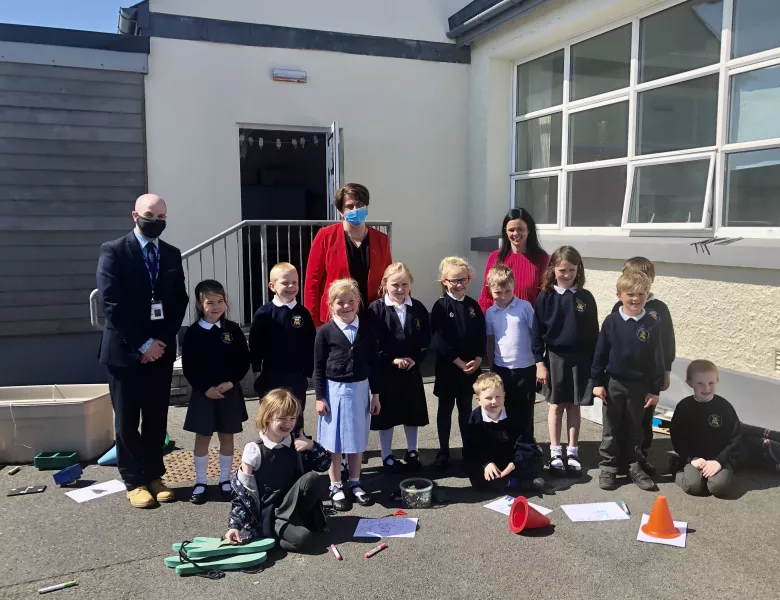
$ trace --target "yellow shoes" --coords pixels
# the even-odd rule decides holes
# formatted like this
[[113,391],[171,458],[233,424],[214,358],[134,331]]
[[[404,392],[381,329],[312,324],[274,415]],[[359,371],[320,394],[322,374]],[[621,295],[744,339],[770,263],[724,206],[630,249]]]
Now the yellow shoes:
[[156,479],[148,483],[147,487],[152,496],[160,503],[175,501],[175,494],[171,489],[164,485],[160,479]]
[[145,486],[140,486],[127,492],[127,497],[130,501],[131,505],[136,508],[149,508],[155,506],[157,503]]

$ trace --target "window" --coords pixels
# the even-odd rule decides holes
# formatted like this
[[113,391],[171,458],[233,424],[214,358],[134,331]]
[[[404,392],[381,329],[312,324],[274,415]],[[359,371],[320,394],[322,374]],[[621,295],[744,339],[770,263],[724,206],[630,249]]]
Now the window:
[[643,12],[517,63],[514,74],[512,205],[526,207],[543,229],[592,228],[710,231],[739,227],[738,235],[778,235],[780,226],[780,111],[780,0],[667,0]]

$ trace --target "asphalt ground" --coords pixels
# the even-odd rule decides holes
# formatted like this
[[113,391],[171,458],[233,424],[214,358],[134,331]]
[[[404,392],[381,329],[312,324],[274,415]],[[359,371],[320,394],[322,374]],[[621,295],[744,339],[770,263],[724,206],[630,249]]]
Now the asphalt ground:
[[[361,555],[379,542],[351,538],[359,517],[380,517],[400,507],[387,499],[402,478],[385,476],[379,469],[378,436],[372,432],[364,475],[365,486],[373,495],[377,504],[329,518],[329,531],[317,538],[322,551],[310,556],[273,551],[261,574],[230,572],[220,581],[178,576],[164,566],[163,557],[173,554],[170,544],[198,536],[224,535],[229,504],[218,501],[216,491],[209,503],[197,507],[188,502],[190,484],[175,488],[180,501],[148,510],[132,509],[121,492],[78,505],[53,484],[50,474],[26,465],[17,475],[8,475],[9,467],[0,468],[0,489],[45,483],[49,486],[43,494],[15,497],[0,496],[0,599],[33,598],[39,588],[75,579],[79,586],[53,593],[57,599],[172,598],[178,599],[244,597],[359,600],[374,597],[425,598],[586,598],[647,599],[780,597],[780,488],[780,475],[741,471],[735,500],[687,497],[667,476],[656,476],[662,494],[667,496],[674,520],[687,521],[690,528],[685,549],[636,542],[641,512],[649,512],[658,493],[644,492],[624,479],[616,492],[601,491],[596,483],[600,426],[583,420],[580,452],[587,474],[578,480],[549,480],[550,492],[530,500],[551,509],[552,527],[522,536],[509,532],[506,517],[482,507],[502,492],[473,493],[456,466],[442,474],[426,466],[421,475],[435,480],[452,501],[447,505],[407,512],[420,520],[415,539],[390,539],[386,550],[366,561]],[[608,501],[625,501],[632,513],[630,520],[573,524],[558,507],[563,504]],[[192,450],[193,436],[181,430],[187,407],[171,407],[168,431],[179,449]],[[437,446],[435,424],[421,429],[420,444],[423,463],[432,464]],[[86,466],[81,484],[117,478],[115,467]],[[669,438],[657,434],[650,457],[659,466],[666,465],[665,452],[671,448]],[[536,434],[547,455],[546,404],[536,405]],[[254,438],[253,419],[258,402],[249,401],[246,431],[236,438],[239,447]],[[345,558],[339,563],[326,549],[335,542]],[[428,387],[430,418],[435,421],[436,400]],[[311,397],[306,417],[313,433],[315,418]],[[403,430],[397,429],[394,448],[404,449]],[[456,425],[453,430],[452,449],[461,448]]]

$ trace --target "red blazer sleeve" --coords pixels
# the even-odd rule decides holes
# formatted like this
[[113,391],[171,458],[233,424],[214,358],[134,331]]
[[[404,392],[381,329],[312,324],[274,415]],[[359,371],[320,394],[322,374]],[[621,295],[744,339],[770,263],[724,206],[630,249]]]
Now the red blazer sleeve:
[[304,306],[310,311],[315,327],[321,326],[324,321],[320,312],[321,299],[325,290],[326,280],[327,275],[325,266],[326,254],[326,237],[325,233],[326,229],[323,228],[318,231],[313,241],[307,265],[304,287]]
[[378,292],[385,269],[392,263],[390,241],[387,235],[375,229],[369,227],[370,261],[368,280],[368,299],[364,300],[367,308],[378,297]]
[[478,302],[484,313],[494,303],[490,291],[487,286],[487,276],[490,269],[497,264],[498,259],[499,249],[490,254],[485,268],[483,285],[481,294]]

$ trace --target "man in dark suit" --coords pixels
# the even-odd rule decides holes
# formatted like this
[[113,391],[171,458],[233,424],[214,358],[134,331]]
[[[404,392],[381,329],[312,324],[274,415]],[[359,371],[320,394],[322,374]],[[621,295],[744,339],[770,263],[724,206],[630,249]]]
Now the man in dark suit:
[[188,300],[180,250],[158,238],[166,226],[167,210],[165,202],[158,195],[144,194],[137,199],[132,216],[136,224],[135,229],[123,237],[102,245],[97,270],[97,282],[105,323],[98,361],[108,366],[109,386],[115,414],[115,421],[118,469],[128,491],[127,496],[133,507],[146,508],[175,499],[173,492],[161,482],[164,472],[163,455],[171,381],[176,352],[176,337],[185,315]]

